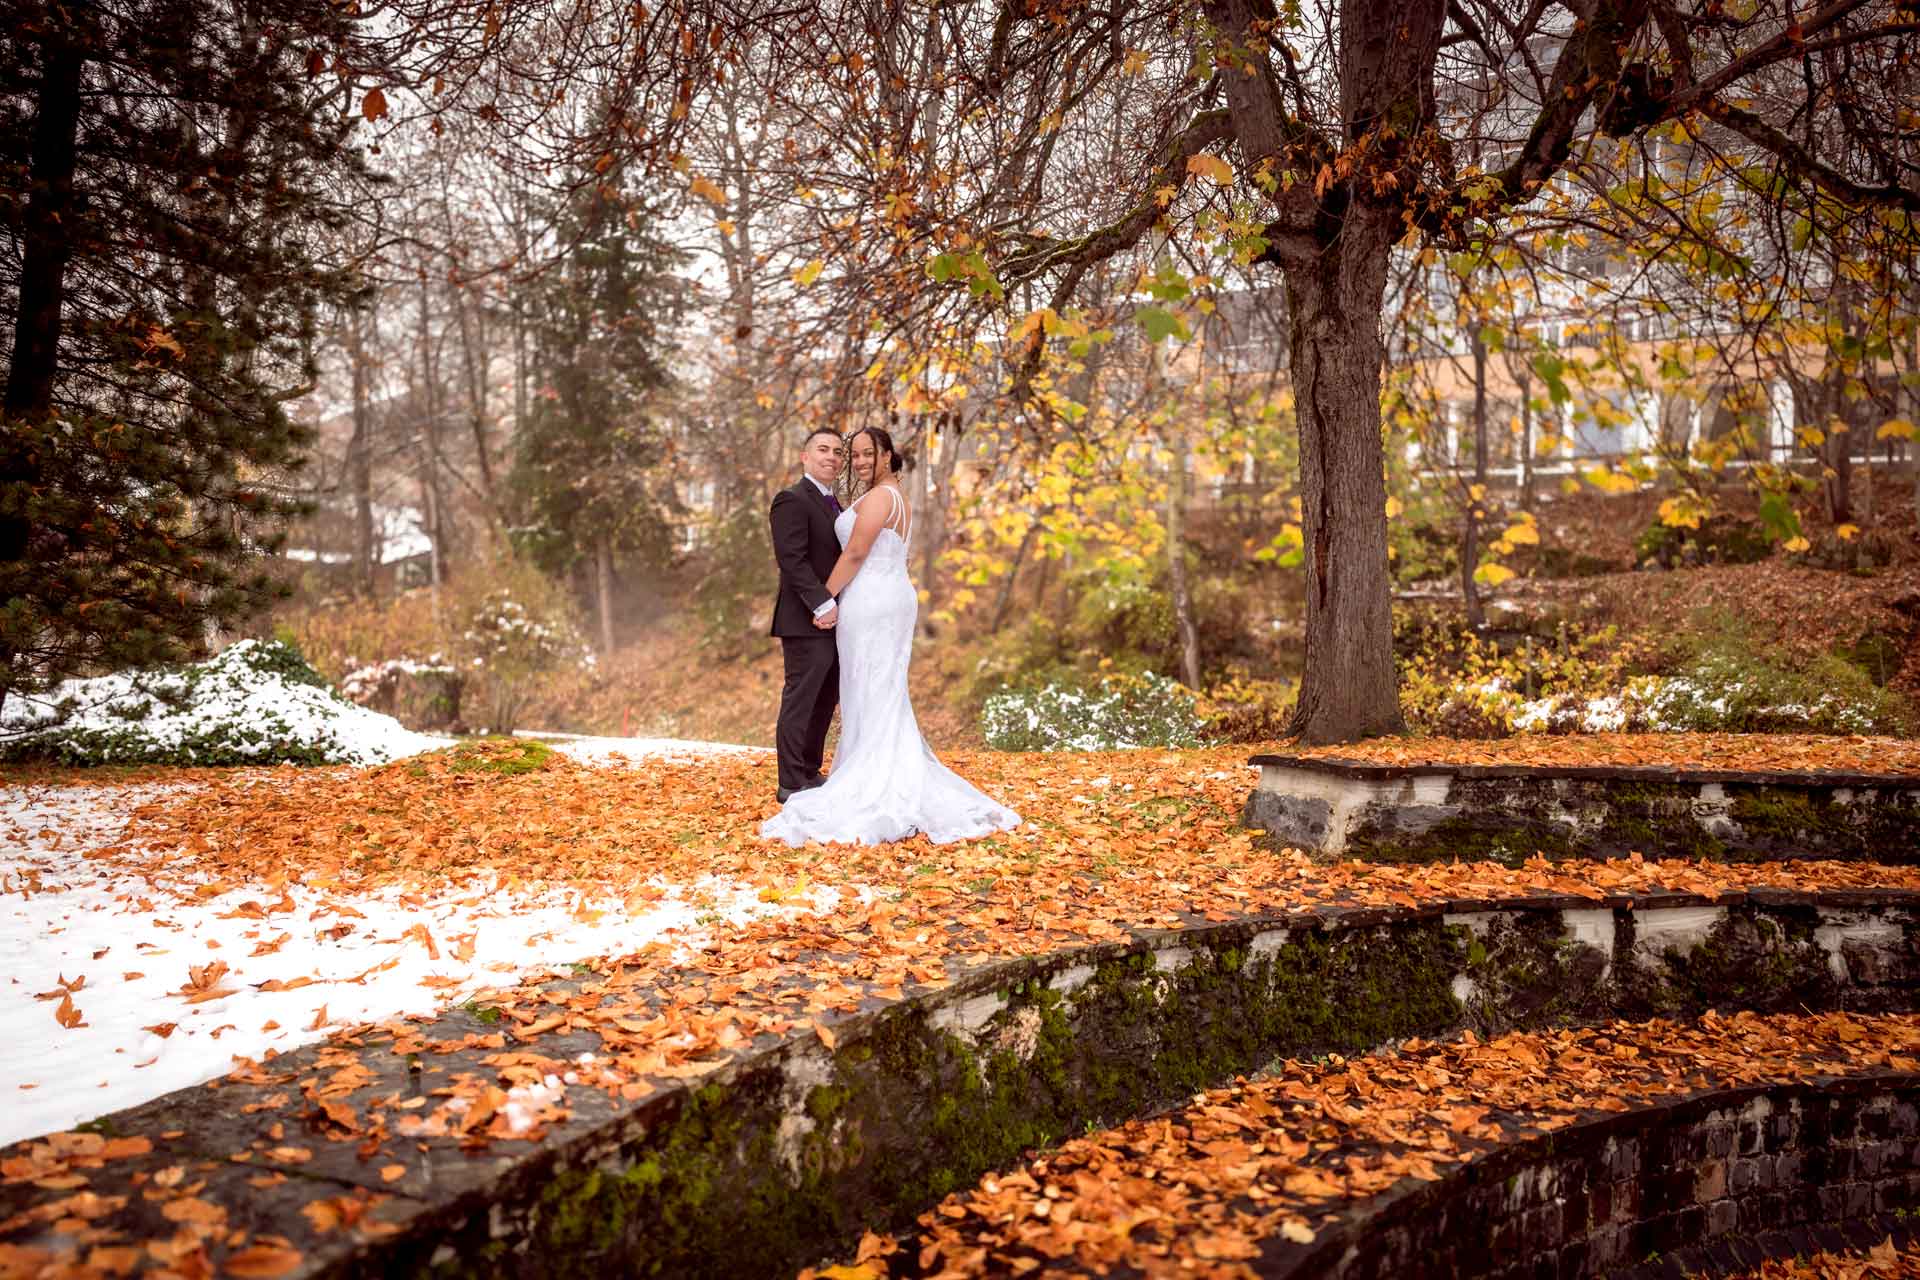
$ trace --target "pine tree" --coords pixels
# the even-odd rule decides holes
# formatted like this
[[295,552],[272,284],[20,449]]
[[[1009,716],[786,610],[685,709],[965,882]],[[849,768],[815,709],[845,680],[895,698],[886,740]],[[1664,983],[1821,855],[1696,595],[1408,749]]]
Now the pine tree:
[[670,444],[658,421],[658,397],[672,382],[668,366],[672,331],[686,304],[687,283],[673,273],[685,255],[657,238],[651,210],[622,190],[617,168],[569,192],[557,210],[553,229],[565,251],[523,296],[534,344],[537,390],[516,449],[510,485],[522,516],[515,540],[545,570],[561,573],[587,561],[593,568],[603,650],[612,646],[611,588],[617,570],[637,564],[660,564],[670,553],[665,472]]
[[343,169],[365,172],[348,145],[343,81],[332,71],[352,32],[329,0],[112,0],[84,5],[12,3],[0,71],[0,348],[9,352],[0,440],[0,698],[79,670],[174,661],[200,650],[211,625],[232,625],[274,594],[258,558],[297,505],[285,483],[307,438],[283,405],[312,382],[315,312],[350,295],[350,277],[325,263],[314,236],[346,215],[328,196]]

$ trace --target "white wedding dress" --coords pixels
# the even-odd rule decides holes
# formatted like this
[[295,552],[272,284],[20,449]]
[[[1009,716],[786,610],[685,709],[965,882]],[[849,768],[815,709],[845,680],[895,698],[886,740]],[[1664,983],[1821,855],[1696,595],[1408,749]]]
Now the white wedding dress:
[[[910,703],[908,675],[919,597],[908,575],[908,528],[902,533],[903,504],[892,486],[870,491],[859,501],[890,500],[893,507],[866,560],[841,593],[835,633],[839,659],[841,734],[825,784],[793,794],[778,814],[761,824],[760,836],[798,847],[809,841],[880,844],[923,834],[936,844],[977,837],[1019,825],[1020,817],[944,767],[926,745]],[[860,501],[838,516],[834,528],[842,548],[850,538]]]

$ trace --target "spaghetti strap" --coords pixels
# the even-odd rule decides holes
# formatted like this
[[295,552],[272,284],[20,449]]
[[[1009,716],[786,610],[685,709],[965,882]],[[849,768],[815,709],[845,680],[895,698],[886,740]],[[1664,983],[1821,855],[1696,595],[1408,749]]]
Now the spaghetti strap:
[[892,499],[892,507],[889,524],[904,542],[908,538],[910,526],[905,518],[907,514],[904,501],[897,487],[890,487],[889,491]]

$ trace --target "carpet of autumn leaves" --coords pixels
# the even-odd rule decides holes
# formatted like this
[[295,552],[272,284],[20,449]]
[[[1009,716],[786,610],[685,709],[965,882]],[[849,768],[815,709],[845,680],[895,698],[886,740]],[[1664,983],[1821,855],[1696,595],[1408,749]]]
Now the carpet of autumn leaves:
[[[702,879],[756,885],[763,901],[808,907],[604,956],[553,955],[554,970],[476,999],[501,1016],[498,1027],[456,1043],[429,1043],[406,1021],[342,1031],[322,1053],[322,1069],[288,1088],[269,1063],[242,1062],[235,1078],[282,1089],[259,1115],[258,1160],[293,1169],[312,1154],[278,1136],[319,1118],[326,1141],[355,1143],[362,1158],[404,1177],[403,1148],[437,1136],[476,1150],[495,1142],[536,1141],[565,1110],[564,1098],[526,1103],[509,1123],[509,1091],[567,1071],[575,1084],[633,1101],[801,1031],[833,1047],[837,1017],[945,984],[972,965],[1168,928],[1325,906],[1411,907],[1438,901],[1689,893],[1711,900],[1755,888],[1920,890],[1920,869],[1833,861],[1727,865],[1639,857],[1581,864],[1371,866],[1262,847],[1238,822],[1254,774],[1241,747],[1215,750],[1033,756],[951,752],[949,763],[1027,818],[1022,828],[990,839],[937,848],[921,839],[878,848],[764,845],[754,831],[775,808],[771,755],[730,755],[593,768],[556,755],[534,773],[459,771],[441,754],[367,770],[151,771],[142,781],[192,783],[137,808],[123,844],[93,853],[147,880],[157,904],[243,887],[269,895],[291,882],[351,900],[379,889],[564,887],[581,913],[623,912]],[[1644,1078],[1610,1075],[1624,1059],[1583,1033],[1500,1042],[1510,1065],[1530,1053],[1552,1068],[1471,1072],[1478,1087],[1503,1079],[1511,1093],[1473,1094],[1443,1117],[1380,1115],[1420,1140],[1432,1169],[1487,1139],[1466,1118],[1476,1106],[1550,1118],[1607,1091],[1720,1069],[1723,1060],[1682,1046],[1688,1030],[1615,1030],[1614,1045],[1638,1046]],[[1587,762],[1920,773],[1913,744],[1867,739],[1528,739],[1501,749],[1591,747]],[[1844,1028],[1869,1025],[1881,1056],[1920,1049],[1920,1021],[1747,1021],[1724,1071],[1788,1069],[1802,1051],[1831,1069],[1868,1062]],[[424,1054],[482,1049],[490,1074],[465,1074],[423,1106],[350,1105],[363,1042]],[[1292,1105],[1272,1088],[1345,1089],[1348,1109],[1403,1084],[1383,1076],[1363,1089],[1348,1063],[1338,1071],[1304,1067],[1222,1098],[1266,1098],[1265,1123]],[[7,1180],[64,1180],[101,1156],[82,1135],[53,1136],[8,1152]],[[1459,1083],[1468,1042],[1369,1060],[1387,1071],[1440,1070]],[[546,1035],[591,1030],[604,1047],[591,1067],[542,1053]],[[1323,1176],[1342,1198],[1376,1176],[1359,1156]],[[1287,1201],[1283,1219],[1304,1231],[1332,1199]],[[252,1265],[267,1275],[293,1251],[270,1240]],[[1427,758],[1458,759],[1489,744],[1426,744]],[[972,1236],[953,1236],[957,1252],[986,1247]],[[1203,1196],[1180,1209],[1208,1223]],[[1680,1054],[1687,1071],[1648,1066]],[[970,1220],[945,1214],[941,1226],[959,1232]],[[1251,1117],[1254,1102],[1215,1101]]]
[[1659,768],[1681,771],[1752,772],[1782,771],[1901,776],[1920,776],[1920,741],[1882,737],[1837,737],[1801,734],[1620,734],[1521,736],[1496,740],[1425,738],[1384,738],[1329,747],[1280,747],[1284,755],[1401,766],[1415,764],[1501,766]]
[[[916,1257],[885,1237],[868,1236],[854,1261],[824,1271],[842,1280],[914,1267],[937,1280],[1028,1274],[1177,1274],[1226,1280],[1252,1276],[1260,1241],[1281,1238],[1305,1244],[1354,1205],[1408,1177],[1431,1182],[1505,1144],[1552,1132],[1599,1113],[1625,1111],[1658,1099],[1713,1089],[1887,1069],[1910,1072],[1920,1068],[1920,1017],[1708,1015],[1697,1024],[1647,1023],[1434,1043],[1411,1041],[1390,1052],[1322,1063],[1285,1062],[1268,1075],[1203,1093],[1178,1110],[1076,1139],[1014,1168],[989,1175],[922,1215]],[[1864,1270],[1841,1275],[1899,1274]]]
[[[1730,865],[1639,857],[1590,863],[1380,865],[1322,862],[1296,851],[1263,848],[1238,820],[1253,775],[1239,749],[1032,756],[954,753],[955,767],[1023,814],[1025,825],[995,838],[938,847],[920,839],[882,847],[770,845],[756,840],[757,823],[775,809],[770,754],[596,769],[557,757],[533,774],[459,773],[435,756],[364,771],[271,770],[224,773],[138,809],[126,844],[94,855],[122,860],[164,893],[193,896],[247,884],[269,894],[292,879],[342,897],[394,886],[567,886],[580,913],[629,910],[703,877],[758,886],[762,900],[811,906],[623,955],[551,958],[592,968],[596,978],[564,1009],[537,977],[484,997],[517,1025],[521,1041],[551,1027],[593,1027],[608,1044],[605,1082],[632,1095],[647,1077],[695,1075],[762,1037],[813,1019],[827,1038],[832,1015],[944,985],[971,964],[1127,938],[1133,932],[1322,907],[1413,907],[1438,901],[1608,897],[1670,890],[1714,899],[1752,889],[1920,889],[1920,869],[1828,861]],[[1889,759],[1886,743],[1834,739],[1827,752],[1835,760]],[[458,1131],[484,1137],[470,1110],[441,1118]]]
[[1809,1256],[1768,1261],[1757,1269],[1740,1276],[1735,1280],[1909,1280],[1920,1275],[1920,1249],[1911,1244],[1902,1249],[1890,1238],[1865,1251],[1820,1251]]

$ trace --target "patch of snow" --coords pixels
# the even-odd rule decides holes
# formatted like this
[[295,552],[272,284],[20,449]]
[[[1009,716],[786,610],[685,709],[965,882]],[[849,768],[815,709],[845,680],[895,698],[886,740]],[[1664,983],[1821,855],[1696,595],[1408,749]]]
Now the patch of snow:
[[82,741],[89,758],[136,761],[172,756],[179,763],[193,763],[197,754],[219,762],[223,755],[275,760],[302,749],[315,750],[325,762],[366,765],[382,763],[451,745],[447,739],[414,732],[395,719],[350,702],[331,689],[291,679],[263,664],[272,647],[244,639],[205,663],[178,670],[134,672],[67,680],[45,694],[9,698],[0,717],[0,743],[11,746],[44,736]]
[[690,759],[704,756],[738,754],[772,754],[771,748],[681,739],[604,737],[539,732],[520,730],[514,736],[539,738],[550,742],[554,750],[581,763],[596,765],[619,763],[632,764],[651,759]]
[[[575,959],[628,953],[657,938],[689,959],[716,929],[769,915],[833,909],[839,894],[823,886],[768,904],[753,885],[709,878],[683,885],[653,882],[660,897],[645,909],[629,913],[619,898],[598,899],[578,889],[529,889],[476,881],[442,890],[396,887],[356,896],[302,886],[244,886],[205,899],[160,891],[128,865],[88,856],[109,844],[162,861],[174,851],[121,845],[131,810],[180,786],[15,786],[0,786],[0,1023],[10,1032],[0,1043],[0,1145],[56,1130],[225,1074],[237,1059],[288,1051],[346,1026],[432,1012]],[[193,1003],[193,970],[227,966],[201,988],[219,993]],[[59,1025],[63,994],[69,995],[80,1025]],[[530,1095],[519,1104],[531,1124],[545,1102]]]

